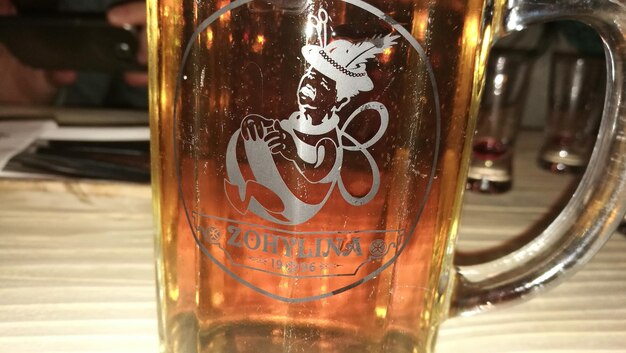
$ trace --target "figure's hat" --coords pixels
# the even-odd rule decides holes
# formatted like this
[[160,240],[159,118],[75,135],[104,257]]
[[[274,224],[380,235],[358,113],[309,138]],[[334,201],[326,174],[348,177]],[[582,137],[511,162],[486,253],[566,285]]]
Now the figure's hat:
[[319,40],[319,45],[307,45],[302,48],[302,53],[307,62],[314,68],[326,76],[335,81],[339,98],[345,97],[350,98],[361,92],[373,90],[373,83],[366,71],[366,62],[396,44],[395,40],[400,36],[390,34],[383,36],[376,36],[355,44],[343,39],[336,40],[327,44],[326,38],[328,17],[326,11],[322,9],[317,16],[309,15],[309,23],[315,27]]

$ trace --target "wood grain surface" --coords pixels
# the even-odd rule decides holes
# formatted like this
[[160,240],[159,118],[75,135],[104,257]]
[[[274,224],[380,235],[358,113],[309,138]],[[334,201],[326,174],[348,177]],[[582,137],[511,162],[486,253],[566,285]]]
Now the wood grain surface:
[[[150,190],[148,186],[142,185],[62,181],[53,182],[0,180],[0,352],[158,352]],[[439,334],[437,353],[478,352],[482,353],[539,352],[585,353],[626,352],[626,237],[617,233],[585,269],[554,290],[526,303],[469,318],[453,318],[444,323]],[[523,233],[528,236],[546,220],[546,216],[574,181],[573,177],[552,175],[537,168],[534,161],[541,134],[525,133],[520,140],[516,159],[514,191],[501,196],[467,194],[458,249],[469,253],[500,245]],[[460,260],[471,261],[466,255]]]

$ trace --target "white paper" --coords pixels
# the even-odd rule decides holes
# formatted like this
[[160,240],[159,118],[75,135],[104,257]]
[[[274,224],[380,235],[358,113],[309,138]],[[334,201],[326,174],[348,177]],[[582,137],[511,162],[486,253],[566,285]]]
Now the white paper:
[[46,133],[54,131],[58,128],[57,124],[51,120],[8,120],[4,121],[0,120],[0,170],[4,169],[10,159],[24,150]]
[[150,130],[148,126],[126,127],[69,127],[63,126],[56,129],[52,129],[47,131],[40,136],[40,139],[52,141],[95,141],[99,142],[116,141],[149,141]]

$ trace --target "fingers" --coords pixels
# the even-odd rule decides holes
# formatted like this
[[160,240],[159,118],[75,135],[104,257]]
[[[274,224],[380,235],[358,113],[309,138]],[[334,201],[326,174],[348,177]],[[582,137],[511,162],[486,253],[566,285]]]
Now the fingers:
[[145,1],[133,1],[114,6],[108,10],[107,15],[108,20],[112,25],[120,27],[127,25],[140,26],[145,26],[146,22],[147,14],[146,4]]
[[[146,27],[147,11],[145,1],[133,1],[118,5],[109,9],[107,13],[107,17],[110,24],[117,27],[132,26],[138,27],[137,36],[138,42],[138,46],[136,55],[136,59],[139,64],[146,65],[148,60],[147,35]],[[127,84],[134,87],[143,87],[148,85],[148,77],[147,73],[139,72],[126,72],[124,77]]]
[[273,146],[269,147],[272,154],[275,154],[280,153],[284,151],[286,147],[284,144],[280,143],[280,144]]
[[254,141],[259,140],[263,138],[263,127],[258,124],[250,124],[243,126],[241,130],[241,134],[245,141],[250,140]]
[[258,139],[263,139],[264,135],[265,135],[264,132],[263,124],[254,124],[254,128],[256,132],[256,137],[257,135]]
[[16,10],[11,1],[9,0],[0,0],[0,15],[3,16],[14,15],[16,14]]
[[250,134],[247,128],[248,127],[242,127],[241,130],[241,135],[244,140],[248,141],[250,138]]
[[76,76],[75,72],[58,72],[46,71],[39,69],[34,69],[24,65],[16,58],[0,43],[0,87],[5,88],[0,90],[0,103],[19,104],[50,104],[59,90],[60,86],[73,83]]
[[[260,120],[263,126],[268,127],[273,126],[275,121],[275,120],[264,118],[263,118]],[[278,122],[277,120],[276,123]]]
[[272,131],[265,136],[264,139],[268,144],[268,146],[272,147],[274,145],[281,142],[282,138],[281,133],[276,131]]
[[269,148],[272,153],[278,153],[285,150],[286,146],[284,142],[286,138],[285,133],[278,131],[272,131],[265,136],[264,141],[266,141]]
[[[289,136],[284,130],[271,130],[266,133],[265,130],[268,125],[266,123],[269,119],[262,118],[260,119],[253,119],[245,120],[243,124],[242,123],[241,134],[242,138],[247,141],[250,140],[254,141],[261,140],[265,141],[272,154],[282,153],[287,149],[287,145],[285,143]],[[270,120],[272,126],[276,127],[274,121]]]
[[148,74],[144,72],[125,72],[124,75],[124,79],[126,83],[130,86],[135,87],[142,87],[147,86],[148,82]]
[[272,125],[274,120],[267,119],[263,117],[256,115],[252,115],[243,120],[241,127],[241,133],[242,137],[246,140],[261,140],[265,137],[266,133],[266,128]]
[[46,76],[48,81],[53,85],[58,87],[70,85],[76,82],[77,76],[77,72],[72,70],[58,70],[54,71],[50,71],[46,72]]
[[263,139],[263,127],[256,124],[252,125],[249,125],[241,129],[241,134],[246,141],[250,140],[254,141]]

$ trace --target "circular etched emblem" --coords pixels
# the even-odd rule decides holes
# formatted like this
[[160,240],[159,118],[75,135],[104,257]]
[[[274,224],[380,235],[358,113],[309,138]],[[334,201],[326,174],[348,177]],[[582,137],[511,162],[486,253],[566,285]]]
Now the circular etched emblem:
[[210,227],[212,228],[209,228],[209,236],[210,242],[216,242],[220,240],[221,235],[218,229],[214,227]]
[[386,251],[386,245],[384,241],[380,239],[377,239],[372,242],[369,248],[369,249],[371,256],[375,258],[379,258],[385,255]]
[[[234,23],[251,23],[245,18],[254,14],[253,0],[235,0],[202,21],[186,44],[176,88],[173,118],[174,139],[190,134],[193,163],[183,162],[181,147],[174,155],[182,202],[191,233],[202,252],[217,266],[245,286],[271,298],[288,302],[304,302],[324,298],[350,290],[373,278],[393,264],[410,242],[430,191],[439,152],[440,126],[439,100],[432,67],[421,45],[407,30],[381,11],[361,0],[324,1],[325,7],[312,7],[292,16],[287,22],[306,33],[306,38],[285,35],[283,30],[254,33],[255,28],[244,28]],[[201,102],[213,88],[228,90],[226,96],[235,110],[216,109],[185,131],[177,131],[181,102]],[[219,62],[224,49],[212,49],[215,33],[226,33],[232,25],[228,40],[230,50],[239,44],[253,54],[230,62],[229,67],[205,69]],[[377,22],[375,34],[364,34],[350,28],[359,24],[335,21],[333,15],[339,4],[371,22]],[[273,87],[273,99],[263,98],[264,80],[273,75],[288,78]],[[214,72],[245,73],[253,66],[257,76],[242,73],[240,78],[221,83]],[[183,83],[193,76],[197,85],[183,89]],[[263,104],[247,104],[258,96]],[[416,102],[429,107],[409,109]],[[236,89],[236,84],[247,85],[245,89]]]

